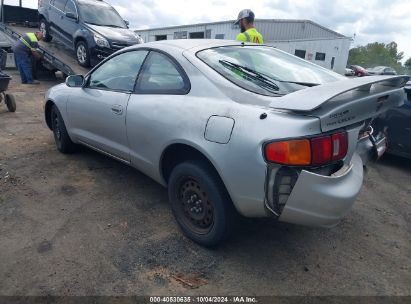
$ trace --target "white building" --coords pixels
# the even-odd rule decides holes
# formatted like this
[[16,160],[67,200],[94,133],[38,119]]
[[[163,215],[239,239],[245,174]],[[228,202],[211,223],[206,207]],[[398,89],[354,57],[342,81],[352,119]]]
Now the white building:
[[[346,66],[351,42],[351,38],[345,36],[308,20],[290,20],[268,19],[259,19],[255,21],[255,25],[259,32],[263,35],[265,43],[276,47],[280,49],[337,72],[343,74]],[[234,21],[222,21],[224,22],[205,23],[199,24],[167,27],[143,30],[135,30],[146,42],[161,40],[200,38],[225,39],[234,40],[239,32],[239,27],[234,25]]]

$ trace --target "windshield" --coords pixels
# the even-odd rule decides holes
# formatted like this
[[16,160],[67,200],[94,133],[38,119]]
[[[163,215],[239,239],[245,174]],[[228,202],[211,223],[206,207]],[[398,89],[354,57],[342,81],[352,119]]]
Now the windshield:
[[[297,57],[278,50],[272,47],[262,46],[228,46],[204,50],[197,53],[197,57],[203,61],[226,78],[244,89],[260,94],[269,96],[282,95],[302,89],[307,87],[345,79],[345,77],[316,65],[310,63]],[[268,82],[272,82],[276,85],[267,85]]]
[[93,2],[79,2],[79,9],[85,23],[102,26],[109,26],[123,28],[127,28],[125,23],[116,11],[110,6],[103,2],[99,3]]

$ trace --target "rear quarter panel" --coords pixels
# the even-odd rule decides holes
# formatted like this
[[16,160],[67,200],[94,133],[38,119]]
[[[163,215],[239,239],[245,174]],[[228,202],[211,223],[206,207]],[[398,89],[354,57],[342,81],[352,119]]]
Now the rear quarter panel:
[[[262,146],[265,142],[284,138],[297,137],[318,134],[320,130],[319,119],[310,117],[296,116],[271,110],[267,107],[238,103],[229,98],[224,92],[218,88],[187,60],[182,57],[177,57],[191,80],[191,92],[187,95],[141,95],[135,94],[131,96],[127,111],[127,130],[131,153],[131,159],[134,166],[162,184],[166,184],[161,174],[161,157],[166,148],[175,143],[180,143],[188,145],[196,149],[208,158],[217,170],[225,185],[237,209],[244,215],[254,217],[262,217],[267,215],[264,208],[265,190],[265,182],[267,166],[263,156]],[[212,116],[220,116],[234,119],[234,126],[230,140],[227,145],[205,140],[205,131],[208,120]],[[268,114],[266,119],[259,119],[262,113]]]

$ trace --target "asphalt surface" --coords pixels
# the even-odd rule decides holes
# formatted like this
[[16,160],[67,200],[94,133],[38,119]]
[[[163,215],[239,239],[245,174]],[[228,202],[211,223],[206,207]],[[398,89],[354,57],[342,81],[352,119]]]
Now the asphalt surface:
[[380,295],[411,295],[411,161],[389,156],[368,168],[364,188],[352,211],[340,225],[330,230],[309,228],[280,223],[269,220],[242,220],[233,237],[222,246],[214,250],[204,249],[185,238],[179,230],[168,205],[166,190],[134,169],[87,149],[70,156],[60,154],[55,148],[52,133],[44,123],[42,102],[45,90],[56,82],[47,82],[35,87],[18,85],[15,76],[9,90],[17,98],[17,113],[8,113],[4,105],[0,103],[0,295],[240,295]]

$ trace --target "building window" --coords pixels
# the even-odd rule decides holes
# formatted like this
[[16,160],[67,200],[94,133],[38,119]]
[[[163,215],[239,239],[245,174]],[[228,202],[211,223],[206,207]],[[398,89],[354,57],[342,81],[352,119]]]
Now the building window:
[[205,37],[204,32],[192,32],[189,34],[189,38],[192,39],[204,39]]
[[187,31],[183,31],[181,32],[174,32],[174,39],[187,39]]
[[156,41],[167,40],[167,35],[156,35],[155,38]]
[[315,58],[315,60],[320,61],[325,61],[326,55],[325,53],[321,53],[317,52]]
[[215,39],[225,39],[225,34],[216,34],[215,37]]
[[305,59],[306,54],[306,50],[297,50],[296,48],[295,52],[295,56],[299,57],[303,59]]

